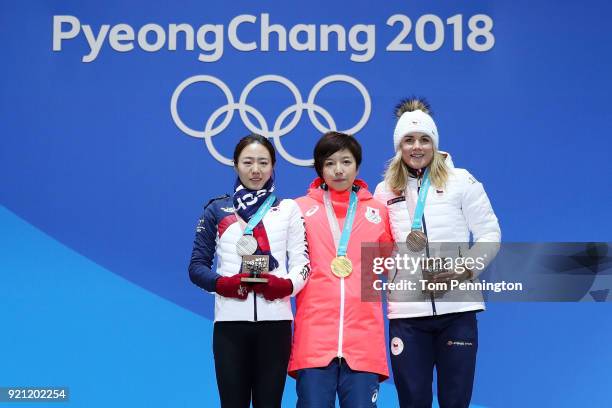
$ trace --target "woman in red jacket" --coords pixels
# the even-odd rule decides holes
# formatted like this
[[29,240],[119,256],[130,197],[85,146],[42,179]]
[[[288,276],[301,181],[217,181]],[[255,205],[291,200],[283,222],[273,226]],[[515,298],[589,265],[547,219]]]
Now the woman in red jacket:
[[333,406],[337,393],[342,407],[376,407],[379,382],[388,377],[383,317],[380,298],[376,301],[363,301],[361,297],[361,243],[392,242],[386,207],[374,199],[362,180],[356,180],[361,159],[361,146],[352,136],[336,132],[327,132],[318,142],[314,150],[315,168],[319,177],[313,181],[307,195],[296,200],[304,216],[311,263],[311,274],[309,282],[297,297],[294,338],[288,373],[297,379],[298,407]]

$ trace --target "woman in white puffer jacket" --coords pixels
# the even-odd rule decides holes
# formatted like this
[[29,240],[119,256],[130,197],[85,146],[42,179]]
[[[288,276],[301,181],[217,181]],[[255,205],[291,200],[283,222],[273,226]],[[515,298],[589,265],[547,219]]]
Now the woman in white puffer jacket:
[[[414,281],[413,290],[389,291],[388,309],[391,361],[401,407],[431,407],[433,367],[436,366],[438,381],[438,398],[440,407],[468,407],[471,398],[478,341],[476,313],[485,309],[480,291],[449,290],[440,292],[422,291],[422,281],[445,284],[448,289],[452,280],[477,282],[477,276],[496,255],[501,237],[499,225],[483,186],[467,170],[454,168],[450,155],[438,150],[439,135],[427,102],[421,99],[408,99],[399,104],[396,109],[398,120],[394,133],[395,156],[390,162],[383,181],[376,188],[375,197],[387,206],[394,238],[400,254],[417,260],[421,254],[428,258],[454,259],[452,268],[438,268],[437,273],[431,270],[423,272],[420,267],[413,269],[396,269],[389,271],[389,282]],[[464,268],[458,260],[478,260],[477,267]],[[470,232],[474,240],[470,244]]]

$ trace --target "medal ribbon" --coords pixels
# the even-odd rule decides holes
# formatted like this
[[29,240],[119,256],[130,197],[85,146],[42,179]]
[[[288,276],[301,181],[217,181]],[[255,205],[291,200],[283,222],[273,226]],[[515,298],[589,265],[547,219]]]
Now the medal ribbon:
[[263,218],[272,206],[276,198],[274,194],[270,194],[254,215],[251,218],[246,226],[244,231],[244,235],[253,235],[253,230],[255,227]]
[[349,204],[342,232],[341,234],[340,231],[339,224],[334,212],[329,191],[325,191],[323,197],[328,220],[336,248],[337,256],[346,256],[350,235],[356,213],[358,200],[357,195],[354,191],[351,191]]
[[413,221],[411,229],[420,231],[422,228],[422,219],[424,211],[425,204],[428,193],[429,188],[431,183],[429,177],[429,168],[427,168],[424,173],[423,180],[420,189],[416,207],[415,209]]

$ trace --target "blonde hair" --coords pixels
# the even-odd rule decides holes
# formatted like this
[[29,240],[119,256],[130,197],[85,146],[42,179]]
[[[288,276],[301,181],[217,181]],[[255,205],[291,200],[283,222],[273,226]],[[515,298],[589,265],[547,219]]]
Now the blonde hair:
[[[397,195],[403,194],[408,182],[409,177],[414,177],[410,174],[408,165],[403,161],[401,149],[398,149],[394,157],[389,161],[384,176],[385,185]],[[443,189],[448,179],[449,169],[445,162],[446,155],[439,152],[434,148],[434,153],[432,161],[428,166],[430,170],[430,179],[432,184],[437,188]]]

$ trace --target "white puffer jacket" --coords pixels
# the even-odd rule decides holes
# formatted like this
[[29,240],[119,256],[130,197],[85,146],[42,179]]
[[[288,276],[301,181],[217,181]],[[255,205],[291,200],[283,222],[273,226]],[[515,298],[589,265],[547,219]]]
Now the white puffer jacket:
[[[499,225],[483,186],[465,169],[454,168],[449,154],[445,163],[449,166],[449,176],[446,186],[442,189],[430,186],[424,209],[425,227],[429,242],[430,256],[451,256],[455,258],[460,255],[464,258],[484,259],[485,268],[497,254],[501,237]],[[447,292],[443,301],[427,297],[420,290],[414,291],[406,291],[395,297],[390,292],[388,306],[388,318],[418,317],[485,309],[481,292],[469,296],[469,301],[465,301],[466,296],[456,298],[457,293]],[[405,196],[398,196],[388,189],[384,181],[378,184],[373,196],[387,206],[394,240],[399,243],[405,243],[412,226],[412,218],[418,197],[417,179],[410,177]],[[422,279],[420,270],[410,277],[397,275],[397,279],[405,278],[409,280]],[[448,253],[449,243],[455,246],[454,253]],[[473,246],[469,246],[471,232],[473,236]],[[474,270],[474,282],[478,281],[476,277],[478,271]]]
[[[190,266],[190,277],[195,284],[208,291],[214,291],[216,280],[219,276],[232,276],[240,273],[242,257],[237,254],[236,243],[243,234],[244,227],[237,219],[231,198],[226,196],[212,201],[206,208],[198,224]],[[309,276],[310,269],[304,221],[297,203],[293,200],[284,199],[266,213],[263,219],[272,254],[279,263],[279,267],[270,272],[278,277],[287,278],[292,281],[294,297],[304,286]],[[293,316],[289,297],[268,302],[262,295],[250,291],[246,300],[224,297],[215,292],[215,321],[267,321],[292,320]],[[216,257],[216,271],[213,267],[213,261]]]

